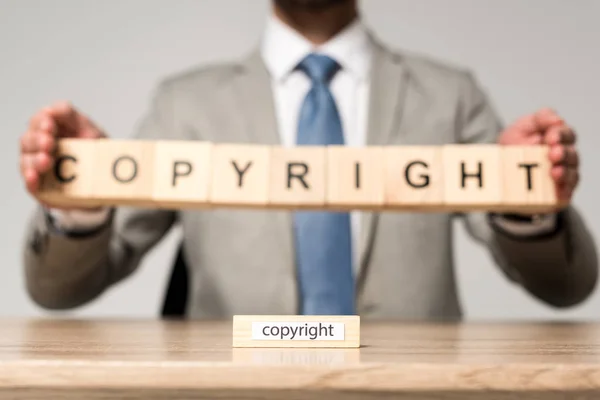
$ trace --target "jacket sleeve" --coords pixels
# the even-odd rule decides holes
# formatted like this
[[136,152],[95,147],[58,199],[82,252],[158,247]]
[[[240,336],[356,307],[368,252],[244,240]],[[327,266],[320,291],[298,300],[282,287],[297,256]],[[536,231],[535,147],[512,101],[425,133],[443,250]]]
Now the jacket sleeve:
[[[596,285],[598,270],[597,252],[594,240],[581,215],[575,206],[571,205],[556,215],[556,224],[554,229],[533,233],[536,229],[530,229],[528,234],[520,234],[510,231],[489,214],[479,212],[460,214],[471,237],[486,246],[495,262],[510,280],[520,285],[532,295],[547,304],[556,307],[568,307],[581,303],[592,293]],[[463,75],[459,111],[459,133],[458,142],[463,143],[495,143],[502,130],[502,125],[488,99],[471,74],[467,72]]]
[[[91,231],[71,231],[57,230],[53,225],[47,211],[38,205],[31,215],[24,243],[23,256],[26,289],[33,301],[43,308],[61,310],[74,308],[85,304],[95,299],[111,286],[125,278],[134,272],[147,252],[167,234],[176,221],[176,213],[170,210],[121,207],[111,210],[110,215],[106,222]],[[159,87],[154,97],[151,109],[140,123],[134,138],[153,140],[167,138],[174,129],[172,103],[167,86],[163,83]]]

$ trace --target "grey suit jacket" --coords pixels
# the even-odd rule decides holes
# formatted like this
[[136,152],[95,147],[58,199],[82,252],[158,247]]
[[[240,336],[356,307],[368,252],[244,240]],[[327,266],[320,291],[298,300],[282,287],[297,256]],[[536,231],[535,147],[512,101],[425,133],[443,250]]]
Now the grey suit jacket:
[[[176,224],[181,224],[184,234],[185,255],[190,271],[191,290],[188,311],[188,318],[220,318],[238,314],[296,314],[299,309],[290,213],[285,211],[247,210],[177,211],[118,208],[108,224],[92,234],[79,237],[54,232],[41,208],[33,214],[24,250],[24,261],[27,290],[33,300],[47,309],[69,309],[89,302],[134,272],[147,252]],[[514,238],[494,227],[483,212],[473,214],[369,212],[363,214],[357,287],[358,314],[368,318],[425,319],[459,319],[461,314],[453,266],[453,240],[451,224],[454,218],[462,219],[472,237],[486,247],[495,263],[507,277],[542,301],[557,307],[571,306],[585,299],[596,285],[597,260],[594,242],[576,210],[571,206],[563,212],[560,231],[555,235],[526,240]],[[368,145],[398,145],[494,142],[502,127],[489,102],[469,72],[419,56],[393,52],[377,42],[372,73]],[[257,51],[238,63],[210,66],[182,73],[165,80],[159,85],[150,111],[141,124],[135,137],[147,139],[178,139],[223,142],[279,144],[269,76]]]

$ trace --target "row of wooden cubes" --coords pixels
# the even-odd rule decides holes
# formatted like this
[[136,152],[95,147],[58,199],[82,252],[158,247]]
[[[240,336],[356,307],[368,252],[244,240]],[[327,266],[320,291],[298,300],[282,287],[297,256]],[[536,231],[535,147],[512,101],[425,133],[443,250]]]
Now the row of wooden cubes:
[[546,146],[453,145],[437,146],[406,146],[354,148],[341,146],[315,147],[287,147],[250,144],[212,143],[193,141],[166,141],[61,139],[58,145],[54,166],[44,177],[39,197],[47,203],[59,205],[128,205],[144,207],[171,208],[233,207],[353,209],[404,209],[428,211],[498,210],[543,212],[561,207],[557,200]]

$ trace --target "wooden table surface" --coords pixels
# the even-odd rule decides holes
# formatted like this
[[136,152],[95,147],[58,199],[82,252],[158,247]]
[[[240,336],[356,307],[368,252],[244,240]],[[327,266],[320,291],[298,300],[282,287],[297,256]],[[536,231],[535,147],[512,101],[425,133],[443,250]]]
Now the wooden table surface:
[[232,349],[231,344],[231,322],[98,321],[44,320],[3,320],[0,324],[0,398],[21,399],[45,398],[92,399],[190,399],[194,398],[243,399],[287,399],[322,398],[367,399],[371,398],[434,399],[600,399],[600,325],[556,323],[530,324],[416,324],[373,322],[362,321],[360,349]]

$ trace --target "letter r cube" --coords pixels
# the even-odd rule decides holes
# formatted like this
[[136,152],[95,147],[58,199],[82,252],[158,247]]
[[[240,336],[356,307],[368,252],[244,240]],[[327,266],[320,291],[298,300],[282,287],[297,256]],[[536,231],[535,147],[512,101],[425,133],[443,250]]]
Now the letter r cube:
[[271,150],[271,163],[269,185],[269,202],[272,207],[314,208],[323,207],[326,201],[326,149],[322,147],[303,146],[294,148],[286,148],[276,147]]

